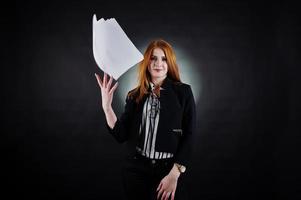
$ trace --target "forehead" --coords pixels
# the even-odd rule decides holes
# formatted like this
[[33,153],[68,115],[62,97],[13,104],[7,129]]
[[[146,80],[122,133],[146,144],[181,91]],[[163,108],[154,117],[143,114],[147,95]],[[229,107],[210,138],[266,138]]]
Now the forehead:
[[160,57],[158,56],[162,57],[160,56],[165,56],[165,54],[163,50],[159,48],[155,48],[152,53],[152,55]]

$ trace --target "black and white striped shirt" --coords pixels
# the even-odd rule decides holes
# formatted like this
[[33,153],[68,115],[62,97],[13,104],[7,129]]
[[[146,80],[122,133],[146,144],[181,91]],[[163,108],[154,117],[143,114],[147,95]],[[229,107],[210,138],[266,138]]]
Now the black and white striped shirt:
[[[144,104],[142,117],[142,121],[140,125],[139,131],[139,135],[144,134],[144,138],[143,145],[143,149],[136,147],[137,151],[144,156],[149,158],[152,159],[161,159],[174,157],[172,153],[164,152],[160,152],[156,151],[155,146],[156,140],[157,130],[160,114],[160,102],[154,91],[155,85],[151,82],[150,81],[151,91],[152,91],[146,100]],[[160,88],[161,91],[164,88]]]

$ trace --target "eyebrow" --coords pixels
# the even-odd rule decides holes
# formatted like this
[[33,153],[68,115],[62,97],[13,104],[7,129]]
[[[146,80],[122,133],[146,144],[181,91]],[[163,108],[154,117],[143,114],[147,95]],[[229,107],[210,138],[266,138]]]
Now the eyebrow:
[[[153,55],[150,56],[153,57],[157,57],[159,56]],[[161,58],[166,58],[166,56],[162,56]]]

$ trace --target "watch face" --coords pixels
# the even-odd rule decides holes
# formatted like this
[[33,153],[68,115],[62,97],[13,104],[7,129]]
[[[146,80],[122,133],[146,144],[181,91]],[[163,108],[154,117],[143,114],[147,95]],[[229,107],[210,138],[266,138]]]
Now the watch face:
[[182,166],[181,165],[180,170],[183,174],[184,173],[186,169],[186,167]]
[[180,173],[184,173],[186,169],[186,167],[182,165],[176,164],[177,167],[180,172]]

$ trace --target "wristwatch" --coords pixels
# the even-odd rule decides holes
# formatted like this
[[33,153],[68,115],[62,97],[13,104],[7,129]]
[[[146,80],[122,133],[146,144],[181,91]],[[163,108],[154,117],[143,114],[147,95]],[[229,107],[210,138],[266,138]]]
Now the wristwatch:
[[177,167],[180,173],[184,173],[186,171],[186,167],[183,165],[181,165],[177,163],[174,164],[177,166]]

